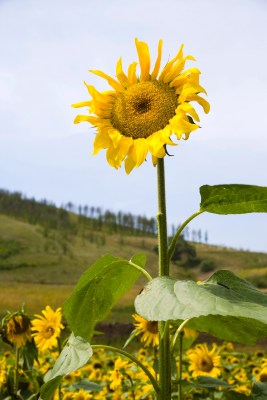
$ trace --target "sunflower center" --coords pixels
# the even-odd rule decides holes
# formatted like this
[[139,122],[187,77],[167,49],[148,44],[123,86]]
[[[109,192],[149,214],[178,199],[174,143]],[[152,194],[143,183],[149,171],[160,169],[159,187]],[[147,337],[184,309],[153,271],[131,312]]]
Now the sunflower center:
[[261,373],[260,380],[262,382],[267,382],[267,373],[263,373],[262,375]]
[[54,332],[55,332],[53,328],[51,327],[47,327],[45,330],[44,335],[46,339],[51,338],[49,337],[53,336]]
[[158,332],[158,322],[156,321],[147,321],[147,329],[150,333],[157,334]]
[[207,357],[203,357],[200,361],[200,367],[199,369],[204,372],[209,372],[211,371],[213,367],[213,363],[211,358]]
[[114,128],[118,130],[123,135],[127,137],[132,137],[133,139],[146,138],[156,132],[164,128],[175,115],[175,111],[178,105],[177,101],[178,97],[174,89],[163,83],[164,82],[152,81],[140,82],[130,87],[122,93],[119,94],[113,106],[111,114],[111,122]]

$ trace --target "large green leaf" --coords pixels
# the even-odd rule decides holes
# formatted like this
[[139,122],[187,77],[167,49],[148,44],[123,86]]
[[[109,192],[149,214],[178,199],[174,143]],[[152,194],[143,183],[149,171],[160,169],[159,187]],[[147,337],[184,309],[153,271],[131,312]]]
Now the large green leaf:
[[213,186],[205,185],[200,188],[201,199],[200,210],[218,214],[239,214],[257,212],[267,212],[267,187],[238,184],[226,184],[224,185],[217,185]]
[[243,343],[255,343],[258,338],[267,337],[267,295],[259,291],[247,282],[239,278],[229,271],[218,271],[212,275],[209,279],[198,284],[192,281],[184,281],[176,280],[170,277],[158,277],[149,282],[135,300],[135,306],[137,313],[148,320],[161,321],[174,320],[182,321],[190,318],[187,326],[202,332],[207,332],[219,338],[236,341]]
[[[109,255],[105,255],[99,259],[83,274],[74,290],[63,306],[64,314],[68,322],[71,329],[75,335],[80,336],[87,340],[90,340],[97,322],[105,318],[116,303],[132,286],[141,274],[141,272],[129,263],[129,261]],[[145,261],[144,257],[140,256],[133,257],[134,263],[142,267]]]
[[63,377],[68,374],[80,368],[85,365],[92,355],[92,349],[90,345],[87,341],[80,337],[76,337],[72,334],[69,339],[55,363],[53,368],[47,372],[44,378],[45,384],[41,388],[40,392],[42,400],[51,400],[55,392],[59,386]]

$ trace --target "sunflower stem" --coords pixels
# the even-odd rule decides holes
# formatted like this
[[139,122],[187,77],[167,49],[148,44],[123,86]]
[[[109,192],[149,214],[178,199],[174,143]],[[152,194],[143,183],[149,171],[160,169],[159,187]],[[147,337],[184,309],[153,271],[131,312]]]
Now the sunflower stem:
[[[158,240],[159,262],[159,276],[169,276],[168,246],[166,204],[165,183],[164,158],[159,158],[157,164],[157,176],[158,198],[158,212],[157,216],[158,226]],[[171,400],[171,366],[170,343],[169,326],[168,322],[161,321],[159,324],[159,375],[160,389],[159,400]]]
[[18,389],[19,385],[19,361],[20,353],[20,349],[16,344],[15,355],[15,368],[14,385],[14,395],[17,396]]
[[179,359],[178,376],[178,392],[179,396],[178,399],[181,400],[182,400],[182,395],[183,397],[182,390],[182,382],[181,384],[182,376],[182,367],[183,363],[182,362],[183,342],[183,333],[181,330],[179,333]]

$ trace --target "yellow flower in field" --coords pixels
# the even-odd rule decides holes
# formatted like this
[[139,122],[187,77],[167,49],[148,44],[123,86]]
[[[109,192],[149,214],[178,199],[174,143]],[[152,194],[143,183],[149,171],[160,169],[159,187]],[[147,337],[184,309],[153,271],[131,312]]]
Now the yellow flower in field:
[[153,165],[156,165],[158,158],[163,158],[166,154],[166,145],[175,145],[171,138],[172,133],[179,139],[188,139],[190,133],[198,128],[199,117],[191,102],[195,102],[201,105],[207,114],[209,110],[209,103],[201,97],[198,93],[206,93],[205,89],[200,85],[199,80],[200,71],[196,68],[183,69],[187,60],[195,60],[191,55],[183,56],[183,44],[174,58],[168,61],[160,72],[163,42],[159,39],[157,59],[151,72],[150,52],[147,44],[136,39],[135,43],[139,60],[140,76],[136,73],[137,62],[133,62],[129,66],[127,74],[122,69],[122,57],[118,60],[116,68],[116,79],[99,70],[89,71],[106,80],[113,90],[99,92],[91,85],[85,84],[92,99],[88,101],[81,102],[73,105],[75,107],[89,107],[89,115],[79,115],[75,118],[74,123],[86,121],[95,126],[98,130],[94,143],[94,155],[103,149],[107,149],[106,156],[108,162],[112,167],[119,168],[124,160],[126,172],[130,173],[134,167],[138,167],[144,162],[149,152],[152,156]]
[[159,345],[158,321],[148,321],[140,316],[134,313],[133,317],[137,322],[133,324],[136,328],[136,335],[142,334],[141,340],[144,344],[145,346],[149,346],[150,344],[155,347]]
[[27,342],[32,340],[31,331],[31,324],[30,320],[26,315],[21,312],[17,312],[19,313],[12,314],[6,323],[6,329],[5,335],[8,342],[15,345],[19,348],[25,346]]
[[109,380],[111,381],[110,388],[113,390],[115,390],[121,386],[122,381],[123,377],[123,373],[120,371],[123,370],[128,364],[128,362],[121,359],[121,357],[118,357],[114,365],[114,369],[110,374],[110,378]]
[[247,385],[243,384],[243,385],[238,386],[232,389],[233,391],[243,394],[247,396],[249,396],[251,392],[251,388]]
[[46,306],[45,310],[41,311],[43,315],[35,315],[36,319],[32,320],[32,326],[33,336],[36,344],[38,348],[42,351],[49,349],[51,349],[57,345],[57,340],[60,335],[61,329],[65,328],[64,327],[61,322],[62,316],[61,312],[61,308],[57,308],[54,312],[50,306]]
[[264,367],[263,367],[258,376],[258,379],[257,380],[261,382],[265,382],[263,383],[267,382],[267,365]]
[[73,392],[72,399],[75,400],[88,400],[93,399],[93,395],[92,395],[86,391],[82,389],[81,388],[78,392],[74,393]]
[[6,364],[6,360],[7,359],[3,358],[2,359],[0,362],[0,393],[2,388],[5,385],[7,376]]
[[189,328],[184,328],[183,331],[184,335],[184,339],[192,340],[196,340],[199,335],[199,331],[198,333],[196,330]]
[[207,344],[205,343],[203,344],[197,344],[194,348],[187,351],[187,355],[190,363],[189,370],[192,371],[192,377],[195,378],[199,376],[210,376],[216,378],[221,374],[221,362],[217,347],[214,343],[211,350],[209,350]]

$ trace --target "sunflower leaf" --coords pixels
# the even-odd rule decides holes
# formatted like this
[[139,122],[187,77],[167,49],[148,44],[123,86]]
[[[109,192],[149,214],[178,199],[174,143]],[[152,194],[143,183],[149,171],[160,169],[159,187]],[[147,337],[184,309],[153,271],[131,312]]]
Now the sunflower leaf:
[[55,392],[59,386],[63,377],[68,374],[82,367],[89,360],[92,355],[92,349],[90,345],[87,341],[80,337],[76,337],[72,334],[69,339],[67,343],[63,349],[55,363],[53,368],[47,372],[44,378],[45,384],[41,388],[40,392],[42,400],[51,400]]
[[[117,301],[128,291],[139,277],[141,272],[135,268],[126,260],[108,254],[99,259],[83,274],[72,293],[63,306],[64,314],[74,334],[82,337],[87,340],[90,340],[97,322],[103,320],[108,314]],[[135,263],[143,267],[144,259],[139,255],[134,258]]]
[[231,340],[243,343],[254,343],[260,338],[266,337],[267,325],[267,295],[259,291],[247,282],[239,278],[229,271],[217,271],[207,280],[198,285],[192,281],[184,281],[176,280],[170,277],[158,277],[149,282],[135,300],[135,306],[137,313],[146,319],[152,321],[182,320],[191,319],[185,327],[195,329],[201,332],[207,332],[219,338],[226,340]]
[[217,185],[213,186],[205,185],[200,188],[201,199],[200,210],[217,214],[239,214],[257,212],[267,212],[267,187],[238,184],[225,184],[223,185]]
[[188,381],[182,381],[183,386],[184,385],[187,385],[198,388],[209,388],[224,387],[229,388],[235,386],[223,380],[209,376],[198,376],[196,380],[192,382]]
[[252,394],[252,399],[262,400],[266,400],[267,398],[267,382],[263,383],[259,382],[255,382],[252,389],[251,396]]

